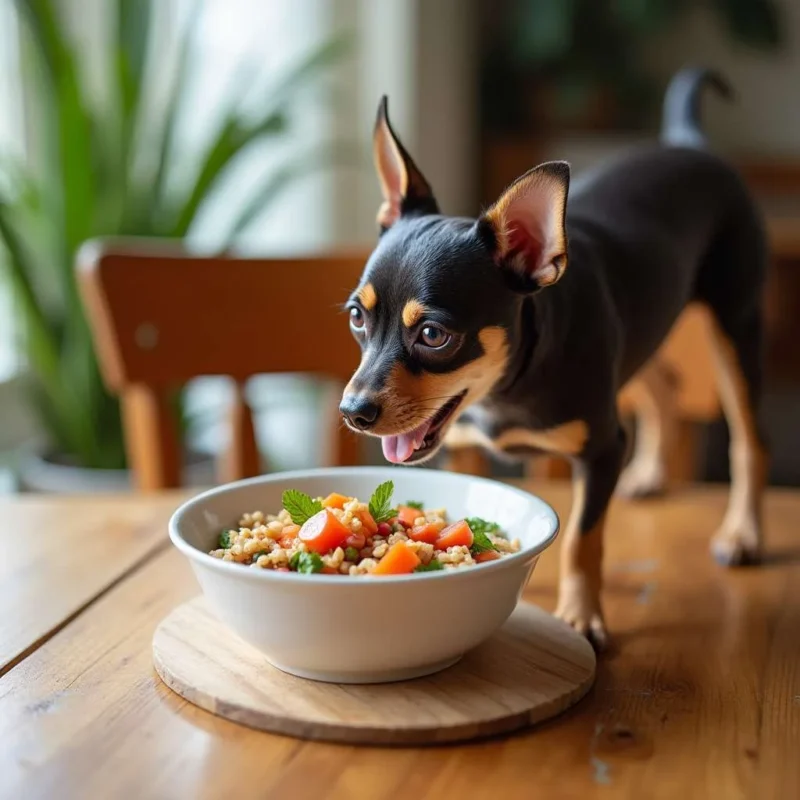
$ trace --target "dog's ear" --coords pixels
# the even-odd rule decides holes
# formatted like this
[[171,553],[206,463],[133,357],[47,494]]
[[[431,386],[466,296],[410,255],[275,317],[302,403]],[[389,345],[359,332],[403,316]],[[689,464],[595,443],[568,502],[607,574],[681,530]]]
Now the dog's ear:
[[388,117],[386,96],[383,96],[379,105],[373,138],[373,148],[375,165],[384,198],[376,217],[382,232],[391,227],[402,215],[416,213],[425,214],[429,213],[436,214],[439,210],[430,186],[409,155],[392,129]]
[[567,240],[565,226],[565,215],[571,168],[566,162],[548,162],[534,168],[516,180],[480,219],[478,225],[491,228],[496,262],[502,266],[511,269],[515,285],[525,291],[531,291],[553,284],[561,277],[567,266]]

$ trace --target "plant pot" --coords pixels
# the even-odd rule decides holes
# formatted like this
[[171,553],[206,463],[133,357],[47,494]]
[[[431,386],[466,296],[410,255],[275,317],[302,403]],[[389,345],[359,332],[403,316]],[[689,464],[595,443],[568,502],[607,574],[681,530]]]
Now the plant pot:
[[[22,492],[33,492],[67,494],[127,492],[133,490],[133,480],[130,470],[99,469],[85,468],[71,464],[67,458],[56,454],[31,453],[20,460],[17,470],[17,488]],[[186,456],[183,477],[183,486],[209,486],[216,482],[214,460],[210,455],[193,453]]]

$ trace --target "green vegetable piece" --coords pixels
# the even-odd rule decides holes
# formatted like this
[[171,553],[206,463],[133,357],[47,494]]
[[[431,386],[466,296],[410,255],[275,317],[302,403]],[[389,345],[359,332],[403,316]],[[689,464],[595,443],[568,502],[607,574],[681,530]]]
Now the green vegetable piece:
[[438,559],[434,558],[433,560],[426,565],[425,564],[421,564],[414,569],[414,572],[429,572],[443,570],[444,566]]
[[369,501],[369,511],[376,523],[386,522],[396,515],[396,509],[391,507],[391,500],[394,489],[393,481],[390,480],[385,482],[377,487]]
[[345,550],[345,559],[348,561],[354,562],[358,560],[359,556],[359,551],[354,547],[347,547]]
[[408,507],[416,509],[422,511],[424,510],[424,503],[417,501],[408,501],[404,504]]
[[473,533],[473,543],[470,550],[473,555],[497,549],[486,534],[491,533],[495,535],[500,535],[500,526],[496,523],[484,520],[480,518],[474,517],[466,520]]
[[308,552],[297,552],[292,557],[289,564],[291,570],[301,573],[308,574],[317,573],[322,570],[324,565],[322,559],[319,554]]
[[229,549],[231,546],[231,534],[235,532],[230,529],[222,531],[219,537],[219,548],[224,549]]
[[294,523],[298,525],[302,525],[310,518],[322,510],[322,504],[318,501],[313,499],[308,495],[300,491],[292,489],[287,489],[282,496],[282,503],[284,508],[290,515]]

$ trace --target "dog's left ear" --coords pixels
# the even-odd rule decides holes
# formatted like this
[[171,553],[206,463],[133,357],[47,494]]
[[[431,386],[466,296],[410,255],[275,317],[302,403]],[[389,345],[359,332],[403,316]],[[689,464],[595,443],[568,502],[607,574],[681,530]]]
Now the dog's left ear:
[[531,291],[553,284],[561,277],[567,266],[567,241],[565,225],[565,216],[571,169],[566,162],[548,162],[534,168],[516,180],[479,220],[479,226],[490,226],[494,238],[495,258],[500,266],[511,269],[515,284],[525,291]]
[[373,147],[375,166],[380,181],[383,197],[383,202],[378,212],[377,219],[382,232],[391,227],[402,215],[415,213],[428,214],[438,214],[439,209],[430,186],[405,149],[393,130],[388,119],[387,100],[385,95],[380,101],[373,137]]

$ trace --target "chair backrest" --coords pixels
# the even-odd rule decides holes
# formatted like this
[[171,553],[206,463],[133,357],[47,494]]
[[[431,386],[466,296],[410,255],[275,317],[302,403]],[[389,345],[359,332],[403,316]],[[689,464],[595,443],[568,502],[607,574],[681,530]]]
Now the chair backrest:
[[[86,307],[103,376],[110,390],[120,395],[128,455],[138,488],[149,491],[180,485],[181,446],[169,400],[171,390],[199,376],[230,376],[237,388],[231,415],[232,443],[223,466],[222,479],[235,479],[258,474],[259,466],[252,416],[242,389],[251,376],[272,373],[308,373],[346,383],[358,362],[358,351],[341,306],[358,281],[365,262],[365,253],[306,258],[254,259],[198,257],[158,246],[111,241],[87,243],[79,255],[77,266],[82,297]],[[341,426],[332,408],[331,429],[339,430],[337,464],[357,462],[357,441]]]

